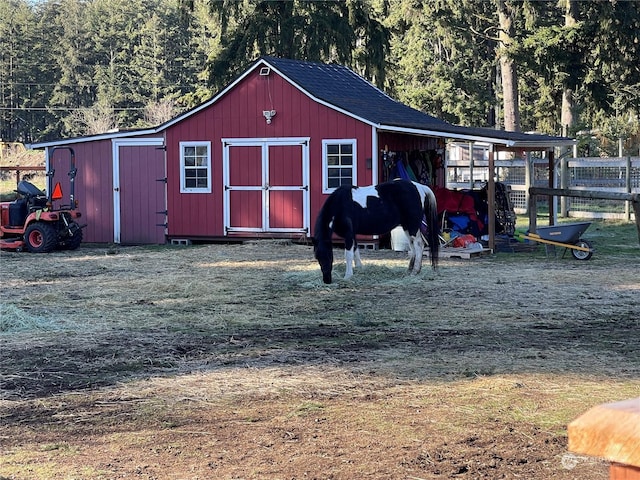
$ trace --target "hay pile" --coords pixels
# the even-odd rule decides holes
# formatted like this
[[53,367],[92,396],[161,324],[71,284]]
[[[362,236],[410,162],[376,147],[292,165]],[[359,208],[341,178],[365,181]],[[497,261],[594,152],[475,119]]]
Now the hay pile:
[[58,324],[50,319],[32,315],[23,309],[11,304],[0,303],[0,334],[4,334],[18,332],[55,330],[59,328]]

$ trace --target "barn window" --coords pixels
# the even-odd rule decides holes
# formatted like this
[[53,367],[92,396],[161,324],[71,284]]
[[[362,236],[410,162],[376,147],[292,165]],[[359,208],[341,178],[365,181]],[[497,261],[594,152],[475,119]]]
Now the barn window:
[[181,175],[181,193],[211,193],[211,142],[180,142],[180,149]]
[[349,185],[356,184],[356,139],[348,140],[323,140],[323,193],[330,193],[338,187],[342,185]]

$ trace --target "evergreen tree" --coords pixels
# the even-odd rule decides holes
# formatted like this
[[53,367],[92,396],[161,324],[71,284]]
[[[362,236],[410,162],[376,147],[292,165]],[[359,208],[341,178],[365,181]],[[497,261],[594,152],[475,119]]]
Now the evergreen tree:
[[57,73],[57,81],[48,104],[51,114],[50,121],[52,125],[46,136],[53,137],[63,135],[75,135],[83,133],[73,128],[71,119],[72,113],[78,109],[92,105],[96,100],[96,90],[93,78],[93,66],[96,62],[90,32],[88,12],[83,3],[78,0],[61,0],[60,3],[55,3],[48,12],[47,19],[50,29],[56,32],[56,41],[53,48],[53,56],[51,60],[51,66]]
[[524,39],[521,43],[518,59],[526,76],[527,84],[533,85],[524,96],[528,100],[530,116],[536,119],[536,125],[545,131],[575,135],[577,131],[593,124],[593,120],[608,117],[623,116],[629,125],[634,125],[640,105],[640,70],[637,60],[640,56],[640,5],[636,2],[578,2],[574,0],[565,0],[557,4],[546,2],[530,2],[536,11],[536,23],[528,26]]
[[391,3],[391,14],[387,23],[393,34],[391,44],[391,59],[393,76],[391,83],[399,98],[406,103],[437,117],[462,125],[491,126],[495,125],[495,82],[496,70],[494,58],[496,41],[494,25],[486,20],[492,17],[493,9],[489,2],[475,2],[472,10],[470,3],[451,0],[416,2],[412,0],[397,0]]
[[[78,135],[96,133],[96,129],[148,125],[149,111],[155,111],[153,118],[165,118],[169,105],[173,114],[178,114],[177,99],[192,91],[199,68],[203,70],[202,59],[199,65],[191,60],[190,28],[181,16],[177,6],[166,0],[94,0],[87,2],[76,0],[63,0],[56,15],[56,23],[60,36],[56,58],[60,71],[60,75],[51,104],[53,112],[62,112],[59,130],[66,135]],[[160,108],[166,113],[158,117]]]
[[[580,129],[598,129],[613,146],[619,137],[637,137],[640,105],[640,2],[559,0],[555,3],[524,0],[399,0],[282,1],[184,0],[181,6],[169,0],[0,0],[0,136],[4,140],[40,141],[110,128],[157,124],[209,98],[213,92],[232,81],[259,54],[345,64],[401,100],[432,115],[460,124],[517,128],[517,111],[522,129],[573,135]],[[515,109],[505,124],[502,118],[509,105]]]
[[498,46],[496,51],[499,62],[500,70],[503,105],[503,118],[505,131],[520,131],[520,118],[517,70],[512,51],[516,42],[515,36],[516,26],[516,15],[515,8],[506,0],[495,0],[499,25],[498,32]]
[[49,48],[51,40],[48,36],[48,31],[42,31],[38,20],[44,7],[39,5],[31,5],[23,0],[0,0],[0,65],[0,140],[31,142],[46,125],[43,114],[44,102],[52,87],[54,81],[50,66],[46,62],[50,55]]
[[183,50],[183,61],[184,69],[179,69],[175,77],[177,82],[182,86],[181,95],[177,101],[178,105],[187,108],[192,108],[210,98],[213,94],[213,90],[210,84],[207,65],[217,57],[222,50],[220,31],[221,27],[219,18],[211,14],[206,0],[199,0],[191,5],[191,10],[187,16],[182,12],[180,16],[180,28],[187,29],[188,33]]
[[222,1],[210,0],[211,10],[217,14],[220,21],[221,51],[208,65],[209,76],[212,86],[219,88],[228,83],[251,61],[261,55],[268,55],[327,62],[335,61],[370,75],[379,86],[385,85],[385,60],[388,47],[387,32],[368,0],[350,0],[309,2],[298,0],[278,0],[243,3],[226,0]]

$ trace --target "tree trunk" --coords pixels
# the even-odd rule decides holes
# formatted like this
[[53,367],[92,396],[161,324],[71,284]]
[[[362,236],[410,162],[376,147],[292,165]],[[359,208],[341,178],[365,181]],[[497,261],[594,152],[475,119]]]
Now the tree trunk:
[[[574,90],[570,80],[564,82],[561,111],[561,121],[562,133],[564,136],[568,136],[575,123],[575,103],[573,94]],[[577,2],[574,0],[565,0],[565,27],[570,28],[575,26],[577,22],[578,8]],[[568,65],[569,70],[572,65]],[[571,78],[570,74],[567,78]]]
[[512,44],[515,33],[513,23],[513,11],[507,4],[505,0],[496,0],[499,20],[499,38],[497,50],[500,65],[503,99],[504,128],[508,131],[520,131],[520,122],[518,90],[518,78],[516,68],[508,50]]
[[565,86],[563,90],[561,112],[562,136],[569,136],[571,130],[575,123],[574,113],[575,111],[575,104],[573,94],[573,89],[569,87]]

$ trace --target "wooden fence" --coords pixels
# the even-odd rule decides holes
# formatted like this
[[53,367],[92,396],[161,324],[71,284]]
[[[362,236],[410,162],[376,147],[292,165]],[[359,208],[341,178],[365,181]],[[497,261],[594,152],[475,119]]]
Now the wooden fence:
[[[42,179],[44,178],[45,166],[0,166],[0,196],[8,196],[8,198],[14,198],[14,193],[19,183],[24,177],[29,178],[33,174],[40,174]],[[12,177],[13,182],[5,184],[4,179],[6,175]]]
[[[537,187],[531,187],[529,190],[530,197],[529,220],[529,229],[532,233],[536,231],[537,215],[537,196],[543,195],[548,197],[601,199],[606,200],[623,201],[631,204],[634,213],[635,221],[638,233],[639,244],[640,242],[640,193],[624,193],[618,192],[574,190],[570,189],[556,189]],[[554,219],[550,218],[550,225]]]
[[[557,175],[553,182],[558,188],[589,192],[590,191],[625,194],[640,193],[640,157],[627,157],[605,158],[563,158],[558,161]],[[532,187],[549,187],[549,176],[548,159],[529,157],[510,160],[497,159],[495,163],[497,180],[510,186],[512,202],[517,213],[528,214],[530,205],[529,192]],[[551,209],[564,217],[622,219],[631,221],[635,215],[630,201],[621,201],[619,196],[600,198],[586,195],[569,197],[565,196],[556,197],[550,201],[560,202],[559,206],[554,204]],[[488,179],[488,160],[476,158],[470,163],[467,158],[460,160],[452,160],[447,162],[447,188],[462,189],[478,188]],[[538,207],[543,208],[548,201],[548,196],[538,196]]]

